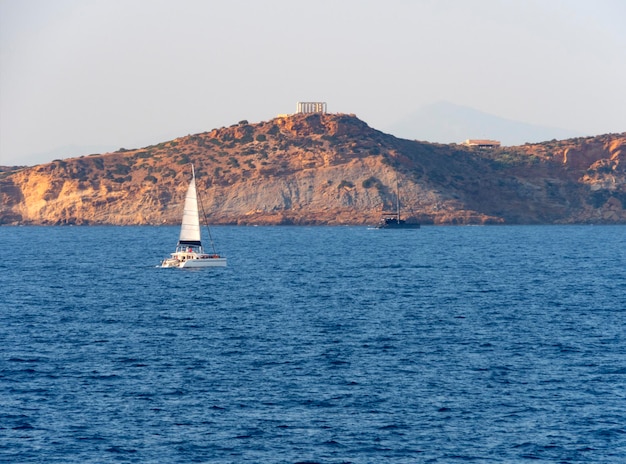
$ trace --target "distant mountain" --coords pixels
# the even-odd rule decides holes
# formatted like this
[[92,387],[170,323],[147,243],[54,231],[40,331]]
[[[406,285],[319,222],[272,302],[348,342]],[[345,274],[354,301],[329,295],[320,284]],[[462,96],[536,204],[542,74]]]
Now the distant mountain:
[[376,224],[382,212],[395,210],[398,184],[403,217],[425,224],[485,224],[626,223],[626,133],[490,149],[404,140],[371,128],[363,121],[348,114],[296,114],[253,124],[243,121],[232,126],[183,137],[138,149],[120,149],[115,152],[70,158],[32,167],[10,168],[0,173],[0,224],[178,224],[193,163],[203,206],[212,224]]
[[77,157],[92,154],[109,152],[119,148],[112,145],[67,145],[42,152],[28,154],[19,158],[6,159],[2,159],[0,164],[9,165],[21,158],[25,160],[25,162],[20,160],[18,164],[23,164],[30,165],[46,163],[53,159],[61,159],[73,157]]
[[437,102],[420,108],[410,115],[383,129],[395,136],[412,140],[420,140],[437,143],[460,143],[467,139],[492,139],[499,140],[504,146],[513,146],[552,140],[560,140],[584,135],[577,132],[564,129],[529,124],[503,118],[468,107],[462,106],[447,102]]

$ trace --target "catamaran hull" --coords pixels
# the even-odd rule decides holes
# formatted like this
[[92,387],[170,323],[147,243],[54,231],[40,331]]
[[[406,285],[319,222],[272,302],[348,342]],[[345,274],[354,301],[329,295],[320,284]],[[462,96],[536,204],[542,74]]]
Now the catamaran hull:
[[227,258],[207,258],[205,259],[191,259],[182,261],[175,259],[167,259],[162,263],[161,267],[166,268],[184,268],[191,269],[196,268],[219,267],[227,267]]
[[206,259],[200,259],[188,260],[181,263],[179,267],[182,268],[195,268],[218,267],[227,267],[227,262],[226,258],[208,258]]

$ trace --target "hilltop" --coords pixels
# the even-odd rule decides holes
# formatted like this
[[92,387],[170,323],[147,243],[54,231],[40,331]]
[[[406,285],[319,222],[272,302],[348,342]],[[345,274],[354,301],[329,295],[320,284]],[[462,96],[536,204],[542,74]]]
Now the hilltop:
[[185,192],[191,173],[190,164],[195,165],[198,188],[210,222],[220,224],[375,224],[383,210],[394,209],[398,181],[404,217],[412,217],[425,224],[493,224],[626,223],[626,133],[596,136],[487,150],[452,144],[446,145],[400,139],[374,129],[352,114],[296,114],[253,124],[243,121],[227,127],[187,136],[151,146],[62,160],[36,166],[7,169],[0,173],[0,224],[178,224]]

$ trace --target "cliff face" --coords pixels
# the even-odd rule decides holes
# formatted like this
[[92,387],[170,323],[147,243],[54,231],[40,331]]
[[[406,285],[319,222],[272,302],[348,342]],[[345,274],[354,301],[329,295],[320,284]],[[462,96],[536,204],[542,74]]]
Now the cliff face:
[[0,173],[0,224],[178,224],[193,162],[204,209],[211,223],[258,224],[375,224],[384,210],[394,210],[398,182],[404,217],[412,217],[424,223],[445,224],[524,223],[626,223],[626,133],[489,150],[402,140],[373,129],[354,116],[342,114],[315,114],[284,117],[252,125],[244,121],[230,127],[184,137],[153,146],[65,160]]

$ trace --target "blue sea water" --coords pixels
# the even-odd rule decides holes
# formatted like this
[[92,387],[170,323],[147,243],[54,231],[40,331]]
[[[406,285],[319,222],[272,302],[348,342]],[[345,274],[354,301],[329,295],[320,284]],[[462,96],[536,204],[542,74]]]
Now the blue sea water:
[[295,463],[408,463],[499,462],[626,463],[626,226],[495,226],[491,227],[430,227],[409,231],[372,230],[362,227],[213,227],[219,250],[229,258],[229,267],[191,271],[155,267],[175,248],[178,227],[2,227],[0,239],[4,253],[0,266],[0,461],[24,463],[120,462]]

